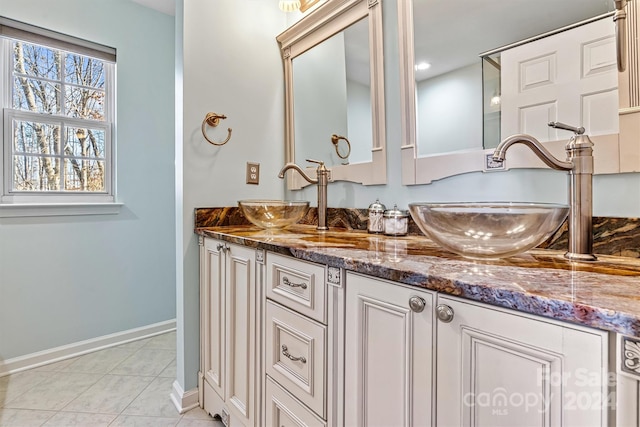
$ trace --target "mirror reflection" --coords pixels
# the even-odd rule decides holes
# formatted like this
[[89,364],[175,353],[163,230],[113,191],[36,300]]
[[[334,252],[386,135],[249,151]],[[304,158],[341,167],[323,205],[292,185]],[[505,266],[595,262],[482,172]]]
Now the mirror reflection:
[[295,162],[300,165],[305,165],[307,159],[321,159],[329,166],[334,165],[372,162],[373,132],[370,73],[369,42],[369,18],[364,18],[341,31],[294,58],[292,62],[293,72]]
[[[569,36],[567,27],[604,15],[613,10],[613,2],[609,0],[413,0],[416,97],[416,133],[418,157],[454,151],[495,147],[501,138],[513,133],[527,132],[545,141],[564,138],[547,128],[546,123],[552,120],[581,124],[589,129],[590,134],[617,132],[617,74],[615,70],[615,41],[613,37],[614,26],[611,17],[600,19],[601,24],[586,24],[570,30],[582,34]],[[555,99],[553,93],[573,91],[574,86],[580,86],[579,93],[571,93],[569,100]],[[589,77],[587,85],[570,83],[568,75]],[[596,114],[594,108],[611,113],[606,118]],[[572,45],[560,50],[559,43]],[[592,43],[586,50],[584,39]],[[548,53],[557,51],[558,55],[552,58]],[[513,44],[530,39],[532,43]],[[492,52],[481,59],[481,53]]]

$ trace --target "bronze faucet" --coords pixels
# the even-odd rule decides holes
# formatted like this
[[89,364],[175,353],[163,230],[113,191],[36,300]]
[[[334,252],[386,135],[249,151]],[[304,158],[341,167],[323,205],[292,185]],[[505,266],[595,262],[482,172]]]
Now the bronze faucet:
[[317,230],[328,230],[327,221],[327,187],[329,179],[329,169],[326,168],[324,162],[310,159],[305,159],[309,162],[316,163],[319,165],[316,170],[317,178],[315,179],[308,176],[301,167],[294,163],[286,163],[277,176],[282,179],[283,179],[287,170],[292,169],[296,170],[305,180],[312,184],[317,184],[317,197],[318,223]]
[[569,193],[570,202],[569,225],[569,247],[565,257],[570,260],[579,261],[593,261],[597,259],[593,252],[592,199],[592,178],[594,165],[593,158],[593,143],[585,133],[584,127],[574,127],[558,122],[550,122],[548,126],[574,132],[574,134],[566,145],[567,161],[562,161],[556,158],[537,140],[532,136],[524,134],[516,134],[505,139],[497,147],[493,155],[493,160],[497,162],[504,162],[507,149],[514,144],[521,143],[530,148],[545,164],[553,169],[567,171],[569,175]]

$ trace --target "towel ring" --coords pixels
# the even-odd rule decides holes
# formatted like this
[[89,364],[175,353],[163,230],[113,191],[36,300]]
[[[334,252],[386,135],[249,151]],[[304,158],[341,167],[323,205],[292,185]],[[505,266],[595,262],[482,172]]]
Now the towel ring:
[[226,144],[230,140],[232,132],[232,128],[228,128],[228,136],[224,141],[220,142],[216,142],[208,138],[206,131],[206,125],[213,127],[219,126],[220,119],[224,119],[228,118],[224,115],[220,115],[216,113],[208,112],[206,116],[202,123],[202,133],[204,137],[209,143],[213,145],[220,146]]
[[[347,159],[349,157],[351,150],[351,146],[349,141],[346,137],[333,134],[331,137],[331,141],[333,144],[335,148],[336,152],[339,157],[343,159]],[[347,152],[344,156],[340,153],[338,144],[341,139],[345,141],[347,145]]]

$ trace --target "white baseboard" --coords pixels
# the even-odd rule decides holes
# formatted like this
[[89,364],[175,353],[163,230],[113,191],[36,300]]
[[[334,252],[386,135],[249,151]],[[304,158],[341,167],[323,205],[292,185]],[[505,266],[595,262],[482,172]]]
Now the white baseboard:
[[186,392],[184,391],[176,379],[173,384],[172,392],[170,393],[170,397],[176,408],[180,414],[182,414],[196,407],[200,406],[199,401],[199,396],[198,389],[193,389]]
[[14,373],[85,354],[137,340],[154,336],[171,331],[176,329],[176,319],[170,320],[111,334],[62,346],[5,360],[0,363],[0,377]]

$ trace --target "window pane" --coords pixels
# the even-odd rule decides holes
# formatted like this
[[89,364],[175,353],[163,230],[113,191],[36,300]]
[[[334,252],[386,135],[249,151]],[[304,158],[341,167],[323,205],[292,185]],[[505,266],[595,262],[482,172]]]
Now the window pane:
[[67,86],[65,96],[65,108],[68,116],[78,118],[98,120],[104,121],[104,104],[105,92],[100,90],[85,89],[73,86]]
[[16,76],[14,79],[13,104],[13,108],[25,111],[29,111],[47,114],[58,114],[60,111],[59,99],[58,95],[60,92],[60,85],[37,79]]
[[69,158],[71,159],[65,159],[65,191],[84,191],[95,192],[104,191],[104,182],[105,178],[104,171],[104,161],[88,160]]
[[[78,53],[71,43],[67,43],[68,48],[47,47],[45,41],[28,42],[5,38],[0,40],[8,48],[5,78],[5,88],[12,92],[6,92],[4,110],[10,128],[5,129],[7,138],[4,142],[5,166],[0,165],[0,174],[4,166],[8,179],[6,193],[0,188],[0,196],[7,196],[9,192],[22,193],[47,193],[42,200],[66,193],[72,193],[75,197],[63,199],[80,201],[87,196],[83,193],[100,193],[111,198],[111,183],[105,180],[112,178],[112,160],[110,156],[112,143],[108,126],[112,126],[111,117],[105,117],[108,103],[114,100],[113,87],[106,82],[116,66],[111,62]],[[38,199],[39,194],[15,194],[17,201],[22,197],[28,202]]]
[[104,63],[99,60],[87,57],[68,53],[65,57],[65,82],[90,87],[103,89],[105,85],[104,74]]
[[55,191],[59,190],[59,181],[60,162],[58,158],[41,157],[29,155],[15,155],[13,164],[14,166],[14,180],[13,191]]
[[14,70],[16,73],[53,80],[60,80],[60,51],[47,48],[42,46],[17,41],[13,43],[14,51]]
[[67,128],[67,135],[65,149],[65,154],[72,156],[103,158],[105,157],[105,131],[100,129],[72,128]]
[[13,120],[13,139],[14,153],[36,153],[48,155],[54,155],[59,153],[60,141],[60,126],[58,125],[18,120]]

